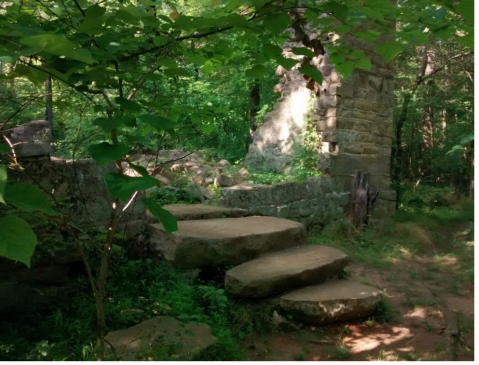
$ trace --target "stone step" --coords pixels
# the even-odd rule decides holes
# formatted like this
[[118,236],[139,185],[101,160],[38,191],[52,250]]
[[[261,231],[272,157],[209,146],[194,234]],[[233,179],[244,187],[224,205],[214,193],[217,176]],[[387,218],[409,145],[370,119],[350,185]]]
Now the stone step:
[[336,275],[348,265],[349,257],[341,251],[327,246],[314,245],[296,247],[263,256],[235,267],[227,272],[225,278],[225,288],[230,294],[247,298],[262,298],[280,294],[291,289],[320,283]]
[[150,224],[150,247],[152,252],[181,268],[199,268],[212,265],[238,265],[258,257],[263,254],[282,250],[303,244],[306,238],[306,229],[301,223],[273,217],[244,217],[240,218],[230,218],[178,221],[178,231],[168,235],[165,232],[161,224]]
[[351,281],[343,280],[335,280],[320,285],[310,286],[293,291],[281,296],[279,304],[282,309],[304,323],[319,324],[365,317],[373,314],[382,298],[382,294],[380,290],[376,288]]
[[[179,360],[190,361],[194,360],[204,352],[216,343],[216,337],[213,336],[211,328],[207,324],[191,323],[183,323],[173,317],[163,316],[157,316],[142,322],[129,328],[108,333],[105,338],[111,346],[106,346],[106,350],[107,356],[113,360],[128,361],[151,360],[167,360],[164,358],[155,358],[159,355],[164,356],[169,355],[172,360]],[[170,349],[171,352],[161,354],[160,350],[166,351]],[[111,349],[112,347],[114,350],[114,357]]]
[[[235,208],[231,208],[219,206],[214,206],[199,204],[172,204],[163,206],[163,208],[167,210],[173,214],[178,220],[197,220],[204,219],[225,218],[229,218],[242,217],[246,215],[246,211],[241,209]],[[154,222],[157,222],[156,217]]]

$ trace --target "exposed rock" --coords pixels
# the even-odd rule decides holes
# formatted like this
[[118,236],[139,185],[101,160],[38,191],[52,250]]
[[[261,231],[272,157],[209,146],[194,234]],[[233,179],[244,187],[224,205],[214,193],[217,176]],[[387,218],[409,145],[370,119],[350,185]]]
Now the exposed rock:
[[[123,361],[148,360],[193,360],[206,350],[216,343],[216,338],[212,334],[211,328],[205,324],[195,324],[191,323],[185,324],[171,317],[163,316],[157,316],[127,329],[108,333],[105,339],[113,346],[116,359]],[[108,345],[106,349],[112,359],[115,359]]]
[[208,219],[228,217],[231,218],[244,216],[245,211],[241,209],[216,206],[212,206],[199,204],[172,204],[163,206],[163,208],[167,210],[173,214],[178,220],[189,220]]
[[187,268],[199,268],[211,265],[237,265],[255,258],[266,253],[273,252],[303,244],[306,236],[305,227],[300,223],[272,217],[245,217],[243,218],[231,218],[182,221],[178,222],[178,231],[168,235],[164,231],[163,227],[159,224],[150,225],[150,231],[151,235],[150,242],[152,252],[159,254],[165,259],[180,267]]
[[239,170],[239,174],[244,178],[247,179],[251,177],[251,173],[250,173],[244,168],[243,168]]
[[160,181],[161,185],[169,185],[173,182],[170,179],[160,174],[156,174],[154,177],[158,180]]
[[222,174],[218,176],[217,176],[214,181],[214,184],[219,187],[229,187],[233,185],[233,177]]
[[51,146],[46,143],[26,142],[21,143],[15,146],[15,151],[16,155],[20,158],[39,157],[48,157],[51,152]]
[[231,166],[230,162],[225,159],[223,159],[219,161],[218,164],[219,165],[223,167],[227,167],[226,168]]
[[246,180],[241,176],[234,176],[233,179],[233,184],[231,185],[238,185],[243,184]]
[[323,282],[330,278],[335,276],[345,268],[349,261],[349,257],[340,251],[331,247],[316,245],[309,245],[296,247],[263,256],[235,267],[227,272],[225,278],[225,288],[231,294],[247,298],[259,298],[273,296],[294,288],[316,284]]
[[280,299],[280,305],[283,310],[291,314],[299,320],[308,323],[318,324],[359,318],[371,315],[375,310],[382,297],[382,293],[378,289],[355,282],[343,280],[336,280],[320,285],[306,287],[283,295]]

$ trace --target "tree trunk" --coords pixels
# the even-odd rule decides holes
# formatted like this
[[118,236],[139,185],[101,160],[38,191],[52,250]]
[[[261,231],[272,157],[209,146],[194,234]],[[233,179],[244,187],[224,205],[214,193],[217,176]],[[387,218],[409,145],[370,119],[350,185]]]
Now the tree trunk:
[[351,205],[352,222],[355,228],[360,229],[368,223],[369,205],[369,173],[363,172],[356,170],[353,185]]
[[46,103],[45,118],[48,124],[49,132],[49,139],[53,149],[54,136],[53,131],[53,121],[52,90],[52,80],[51,75],[48,75],[47,79],[45,82],[46,99]]
[[250,131],[248,140],[247,145],[247,151],[249,147],[253,140],[253,134],[256,129],[255,120],[259,109],[260,101],[260,84],[258,80],[255,80],[253,84],[251,85],[250,90],[249,117],[249,121]]

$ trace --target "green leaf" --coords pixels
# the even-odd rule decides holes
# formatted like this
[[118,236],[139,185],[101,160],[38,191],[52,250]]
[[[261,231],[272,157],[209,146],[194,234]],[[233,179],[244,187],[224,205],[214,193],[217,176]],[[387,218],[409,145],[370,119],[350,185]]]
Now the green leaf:
[[267,71],[266,67],[262,65],[255,65],[250,69],[245,72],[246,77],[256,78],[258,79],[262,78]]
[[320,85],[322,85],[323,80],[323,76],[321,72],[317,69],[310,66],[303,66],[299,68],[298,71],[305,75],[310,77],[314,80]]
[[375,31],[371,30],[365,31],[358,30],[353,33],[355,36],[360,38],[370,43],[374,41],[379,37],[380,33],[380,32]]
[[[164,36],[158,36],[153,38],[153,44],[158,47],[161,46],[166,45],[164,44],[168,43],[168,37]],[[175,63],[176,65],[176,62]]]
[[167,234],[174,232],[178,230],[178,226],[176,217],[170,212],[164,209],[157,203],[153,200],[149,198],[145,198],[144,203],[146,207],[159,221],[161,223]]
[[28,267],[30,267],[30,261],[35,249],[37,239],[35,234],[28,223],[24,220],[15,216],[10,215],[0,218],[0,255],[9,259],[24,263]]
[[5,204],[6,203],[4,199],[4,192],[6,187],[7,179],[7,166],[3,164],[0,164],[0,202]]
[[472,24],[474,24],[474,0],[459,0],[461,1],[457,4],[459,5],[454,6],[454,10],[457,14],[462,15],[464,19]]
[[131,122],[131,120],[135,120],[135,118],[133,117],[124,117],[120,118],[116,117],[118,118],[112,118],[108,119],[104,118],[99,118],[95,119],[92,123],[98,126],[102,129],[107,133],[114,129],[118,129],[120,127],[124,124],[129,124],[126,122]]
[[136,191],[145,190],[159,185],[159,181],[154,178],[149,176],[139,177],[128,177],[118,173],[109,173],[104,175],[104,179],[106,183],[108,190],[112,196],[121,200],[126,203]]
[[339,64],[338,63],[335,67],[337,71],[342,77],[345,80],[349,79],[348,78],[352,73],[355,67],[355,63],[352,61],[346,61],[346,62]]
[[371,67],[371,62],[367,59],[365,54],[364,51],[360,50],[353,50],[348,56],[348,58],[355,62],[355,67],[370,71]]
[[40,211],[52,216],[57,215],[57,213],[51,206],[45,195],[37,186],[27,183],[14,183],[6,186],[4,194],[4,197],[7,202],[17,208],[27,212]]
[[124,155],[130,151],[130,147],[125,145],[119,144],[110,144],[106,142],[104,142],[97,144],[93,144],[88,147],[88,150],[92,157],[94,159],[98,166],[102,166],[106,165],[111,162],[121,159]]
[[394,42],[378,43],[376,45],[376,52],[387,62],[391,61],[392,60],[403,51],[403,47],[404,46],[397,42],[392,41]]
[[6,153],[10,153],[11,152],[11,148],[6,144],[2,143],[0,143],[0,154]]
[[79,33],[96,34],[101,34],[103,31],[102,24],[102,20],[100,19],[103,15],[105,13],[106,9],[96,4],[94,4],[86,10],[84,19],[78,31]]
[[151,115],[141,115],[137,117],[137,120],[141,122],[149,125],[157,129],[158,130],[165,130],[174,128],[176,124],[170,120],[163,117]]
[[474,134],[468,134],[461,138],[460,144],[463,145],[464,145],[474,140]]
[[118,97],[114,99],[116,103],[118,103],[121,107],[123,110],[134,111],[141,111],[142,109],[141,105],[140,105],[137,103],[132,101],[125,98]]
[[169,77],[181,76],[186,77],[190,77],[192,76],[186,69],[182,68],[170,68],[166,70],[165,69],[164,74]]
[[68,40],[65,36],[57,34],[43,34],[41,35],[37,35],[20,39],[20,43],[32,47],[43,46],[43,52],[49,53],[54,55],[67,57],[89,64],[93,64],[94,60],[92,58],[90,53],[85,49],[75,49],[76,45]]
[[276,59],[277,63],[287,70],[291,70],[292,66],[293,67],[300,62],[297,60],[292,59],[288,58],[285,58],[281,56]]
[[315,56],[314,52],[307,48],[302,47],[302,48],[293,47],[292,50],[293,53],[297,55],[302,55],[313,58]]
[[456,31],[453,27],[449,26],[445,26],[437,29],[432,32],[438,37],[445,41],[446,41],[452,37],[456,32]]
[[214,125],[210,124],[202,124],[200,127],[200,128],[204,133],[208,135],[212,133],[212,132],[215,128]]
[[168,58],[162,58],[164,59],[159,59],[158,62],[159,65],[169,68],[178,68],[178,64],[177,63],[174,59]]
[[270,44],[267,44],[262,47],[262,51],[267,57],[271,58],[275,58],[281,56],[282,52],[282,50],[279,46]]
[[0,50],[0,62],[12,63],[16,61],[19,57],[20,56],[16,54],[8,51]]
[[446,155],[452,154],[453,153],[457,151],[462,151],[464,150],[464,146],[460,145],[455,145],[452,149],[447,152]]
[[136,165],[130,162],[128,162],[128,164],[130,167],[131,168],[137,172],[142,176],[149,176],[149,174],[145,167],[138,165]]

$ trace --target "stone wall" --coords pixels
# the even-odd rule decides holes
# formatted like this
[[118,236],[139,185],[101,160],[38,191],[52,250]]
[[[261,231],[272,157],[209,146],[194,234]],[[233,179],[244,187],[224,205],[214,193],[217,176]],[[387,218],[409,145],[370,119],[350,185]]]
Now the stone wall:
[[334,179],[324,176],[310,178],[305,182],[285,182],[271,185],[245,184],[222,189],[222,205],[246,209],[250,215],[273,216],[297,221],[309,226],[313,224],[325,224],[342,216],[345,208],[349,204],[350,192],[337,193]]
[[[372,193],[377,195],[374,205],[375,214],[381,211],[390,214],[395,211],[396,192],[390,190],[390,170],[393,123],[394,81],[394,65],[383,61],[381,57],[374,52],[373,45],[351,35],[347,34],[341,36],[343,42],[353,49],[363,50],[372,65],[370,71],[355,69],[347,80],[343,80],[329,60],[328,45],[340,36],[335,35],[330,39],[311,31],[304,26],[303,30],[311,42],[321,36],[321,42],[325,47],[325,52],[311,59],[293,54],[292,47],[304,47],[304,41],[296,41],[303,36],[291,28],[291,41],[286,42],[283,48],[283,56],[301,61],[289,71],[279,66],[276,73],[280,78],[280,83],[274,89],[282,93],[273,110],[265,115],[264,123],[255,134],[246,157],[246,165],[257,169],[283,171],[293,159],[293,144],[300,142],[307,126],[314,122],[316,128],[320,152],[318,158],[318,167],[324,174],[334,177],[336,192],[351,191],[354,174],[356,170],[370,173],[370,185]],[[314,92],[308,89],[306,80],[297,69],[306,64],[318,69],[323,75],[323,83],[314,88]],[[380,41],[388,41],[390,36],[382,34]]]

